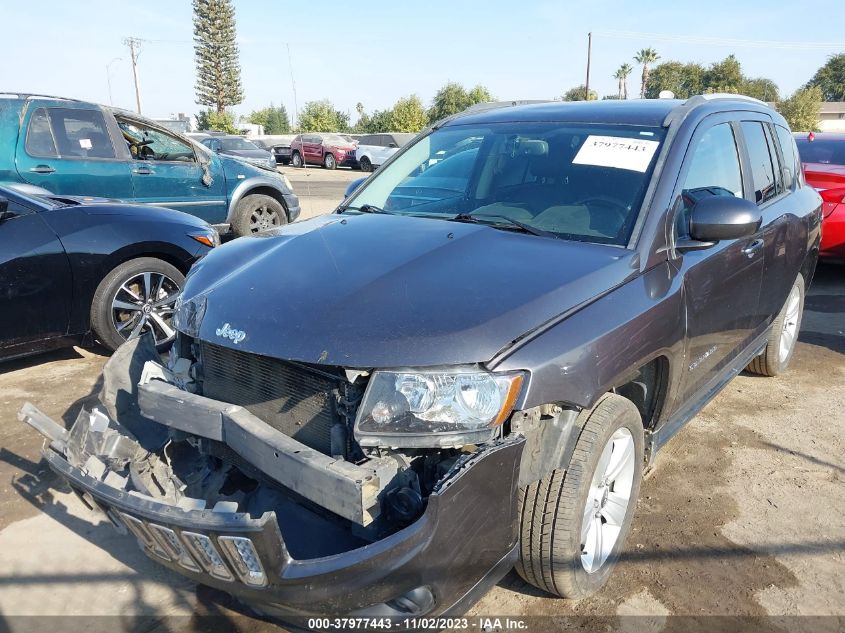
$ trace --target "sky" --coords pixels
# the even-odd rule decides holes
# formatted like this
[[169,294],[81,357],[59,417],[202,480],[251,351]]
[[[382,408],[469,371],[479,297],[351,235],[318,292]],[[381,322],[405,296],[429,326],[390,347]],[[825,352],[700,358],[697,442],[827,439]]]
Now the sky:
[[[591,85],[602,95],[616,93],[615,70],[643,47],[654,46],[663,60],[696,61],[706,65],[735,53],[748,76],[769,76],[786,95],[803,85],[831,54],[845,52],[845,2],[841,0],[715,0],[701,1],[547,0],[370,0],[363,2],[324,0],[234,0],[245,101],[233,109],[240,116],[270,104],[284,104],[290,113],[308,101],[327,98],[356,121],[355,104],[361,101],[368,111],[390,107],[400,97],[416,93],[427,106],[439,87],[449,81],[487,86],[496,99],[552,99],[584,81],[588,32],[593,31]],[[138,69],[143,114],[156,118],[200,111],[194,96],[195,78],[190,0],[40,0],[36,2],[0,0],[0,13],[7,28],[3,29],[4,62],[0,67],[0,90],[43,93],[77,98],[134,109],[135,99],[126,36],[142,38]],[[628,85],[630,96],[639,93],[640,68],[636,66]]]

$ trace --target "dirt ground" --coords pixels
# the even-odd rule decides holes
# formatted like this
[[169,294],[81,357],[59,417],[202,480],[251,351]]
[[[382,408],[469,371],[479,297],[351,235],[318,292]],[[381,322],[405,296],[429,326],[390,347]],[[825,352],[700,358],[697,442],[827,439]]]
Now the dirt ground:
[[[777,621],[756,616],[833,616],[814,621],[814,630],[845,630],[845,388],[845,266],[822,266],[808,295],[800,342],[789,372],[773,380],[741,374],[659,453],[656,466],[644,481],[631,535],[618,567],[607,586],[595,597],[575,603],[547,597],[511,573],[473,608],[471,616],[551,616],[544,621],[596,631],[625,628],[630,619],[616,619],[621,615],[640,615],[638,630],[694,631],[689,619],[667,617],[712,615],[741,617],[744,630],[799,630],[802,619]],[[92,391],[106,357],[98,350],[72,349],[0,365],[0,631],[13,629],[14,615],[113,615],[116,629],[130,630],[133,616],[151,616],[147,630],[190,630],[191,618],[158,619],[195,613],[230,614],[231,601],[217,592],[193,584],[146,559],[134,542],[92,516],[51,474],[39,460],[40,436],[16,420],[16,412],[27,399],[58,420],[73,422],[83,399]],[[340,190],[360,172],[313,170],[295,176],[295,188],[311,187],[316,206],[334,207]],[[274,625],[247,618],[239,629],[275,631]],[[713,630],[713,620],[701,620],[701,630]]]

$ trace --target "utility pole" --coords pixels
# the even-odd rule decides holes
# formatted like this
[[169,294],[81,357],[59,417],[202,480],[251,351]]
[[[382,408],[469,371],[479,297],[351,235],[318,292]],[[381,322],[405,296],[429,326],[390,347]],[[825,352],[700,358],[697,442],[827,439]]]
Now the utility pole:
[[588,32],[588,39],[587,62],[586,69],[585,94],[585,100],[589,102],[590,86],[590,74],[591,52],[591,41],[592,33]]
[[133,37],[129,37],[124,40],[125,44],[129,46],[132,66],[136,98],[136,108],[138,113],[141,114],[141,104],[139,82],[137,68],[137,59],[140,52],[140,45],[142,41],[140,38]]

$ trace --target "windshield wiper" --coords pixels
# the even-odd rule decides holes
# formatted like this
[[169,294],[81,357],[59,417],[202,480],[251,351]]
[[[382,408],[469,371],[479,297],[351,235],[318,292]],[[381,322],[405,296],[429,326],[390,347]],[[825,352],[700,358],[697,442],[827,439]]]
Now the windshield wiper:
[[338,210],[339,214],[349,210],[358,211],[362,213],[383,214],[394,214],[391,212],[383,209],[374,205],[369,204],[365,204],[360,206],[353,206],[343,207]]
[[451,218],[452,221],[470,222],[490,225],[490,223],[482,222],[480,218],[493,218],[504,221],[526,233],[538,236],[560,238],[560,236],[552,232],[546,231],[532,226],[510,217],[496,214],[479,214],[475,215],[472,212],[468,213],[461,213]]

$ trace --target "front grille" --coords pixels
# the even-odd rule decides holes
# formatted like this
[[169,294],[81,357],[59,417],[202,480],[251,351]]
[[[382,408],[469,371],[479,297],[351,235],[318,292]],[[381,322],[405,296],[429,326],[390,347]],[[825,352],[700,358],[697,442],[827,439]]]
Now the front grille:
[[319,373],[305,366],[268,357],[201,342],[200,348],[203,376],[203,394],[209,398],[242,406],[274,428],[312,448],[326,454],[331,454],[331,428],[337,422],[343,421],[338,412],[338,397],[344,380]]

